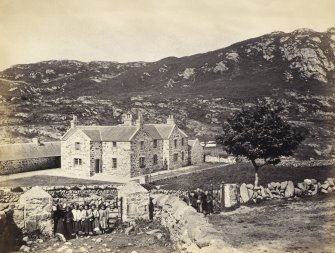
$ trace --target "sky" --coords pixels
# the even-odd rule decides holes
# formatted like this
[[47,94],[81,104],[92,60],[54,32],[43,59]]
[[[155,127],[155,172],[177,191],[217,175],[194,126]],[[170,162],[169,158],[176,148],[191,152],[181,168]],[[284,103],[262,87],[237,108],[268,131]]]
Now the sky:
[[124,62],[135,61],[155,61],[165,57],[174,56],[178,57],[211,51],[228,46],[236,42],[275,31],[290,32],[299,28],[309,28],[322,32],[335,25],[335,0],[189,0],[170,0],[166,1],[158,0],[0,0],[0,71],[15,64],[31,63],[46,60],[68,59],[85,61],[100,60]]

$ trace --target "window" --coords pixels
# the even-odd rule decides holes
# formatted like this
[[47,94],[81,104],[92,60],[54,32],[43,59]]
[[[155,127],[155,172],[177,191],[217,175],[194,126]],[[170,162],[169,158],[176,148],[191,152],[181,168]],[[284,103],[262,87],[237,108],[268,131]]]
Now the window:
[[184,146],[185,145],[184,142],[184,138],[182,138],[181,141],[181,145]]
[[144,150],[144,141],[141,141],[140,144],[140,149],[143,150]]
[[117,158],[112,158],[112,168],[117,168]]
[[80,150],[81,148],[81,143],[79,142],[75,142],[75,150]]
[[157,148],[157,141],[158,140],[154,139],[153,144],[153,148]]
[[82,159],[78,158],[74,158],[74,167],[81,166],[82,164]]
[[117,147],[117,142],[113,141],[112,143],[113,147]]
[[184,152],[181,153],[182,159],[183,162],[184,160]]
[[144,168],[145,166],[145,157],[140,157],[139,160],[139,164],[140,168]]
[[178,140],[176,138],[174,141],[174,148],[178,148],[177,147]]
[[153,156],[153,163],[155,166],[158,162],[158,158],[156,154]]
[[178,162],[178,153],[175,153],[173,156],[173,160],[174,162]]

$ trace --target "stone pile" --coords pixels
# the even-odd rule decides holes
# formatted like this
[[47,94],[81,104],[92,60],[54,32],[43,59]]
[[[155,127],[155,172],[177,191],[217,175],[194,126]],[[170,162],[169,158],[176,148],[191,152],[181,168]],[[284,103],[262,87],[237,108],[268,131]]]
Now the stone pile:
[[302,182],[298,182],[296,186],[292,181],[274,182],[269,183],[266,187],[261,186],[255,187],[251,184],[246,184],[244,183],[240,185],[240,193],[239,195],[240,203],[258,202],[264,199],[273,199],[290,198],[297,197],[314,195],[319,194],[326,194],[335,191],[334,178],[328,178],[323,182],[319,182],[314,179],[306,179]]
[[169,229],[171,239],[175,244],[179,252],[195,253],[202,252],[236,252],[231,246],[224,242],[220,236],[218,231],[214,228],[212,224],[208,223],[204,215],[200,213],[197,213],[195,209],[179,199],[177,196],[161,194],[153,195],[156,205],[159,209],[156,213],[156,217],[161,220],[162,225]]

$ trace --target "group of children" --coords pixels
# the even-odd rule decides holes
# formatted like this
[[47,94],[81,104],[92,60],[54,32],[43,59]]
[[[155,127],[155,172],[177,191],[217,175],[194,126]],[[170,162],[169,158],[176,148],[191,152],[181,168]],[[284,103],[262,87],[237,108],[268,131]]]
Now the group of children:
[[204,215],[211,214],[214,212],[214,199],[212,195],[209,191],[205,191],[205,192],[199,188],[195,191],[190,192],[189,197],[189,205],[190,205],[196,209],[198,213],[199,212],[206,214]]
[[109,211],[110,213],[109,207],[102,203],[97,206],[95,203],[90,205],[85,203],[83,205],[75,204],[68,205],[64,204],[65,205],[58,204],[54,211],[54,229],[55,233],[63,234],[67,240],[78,236],[82,234],[86,236],[91,234],[104,233],[107,231],[108,227]]

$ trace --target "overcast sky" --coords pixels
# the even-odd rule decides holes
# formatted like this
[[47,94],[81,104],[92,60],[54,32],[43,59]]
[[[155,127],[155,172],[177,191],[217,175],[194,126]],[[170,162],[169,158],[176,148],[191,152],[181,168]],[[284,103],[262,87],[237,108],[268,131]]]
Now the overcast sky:
[[319,31],[324,31],[330,27],[335,26],[335,0],[200,0],[170,0],[164,1],[154,0],[74,0],[0,0],[0,70],[19,63],[28,63],[53,59],[73,59],[85,61],[96,60],[103,60],[124,62],[131,61],[153,61],[170,56],[182,56],[205,52],[218,49],[239,41],[274,31],[290,32],[298,28],[306,27]]

